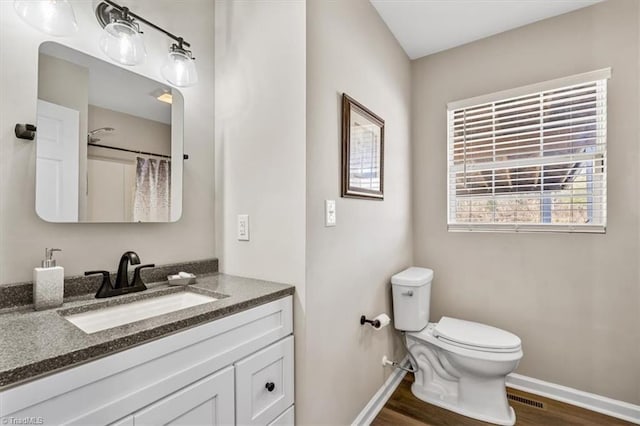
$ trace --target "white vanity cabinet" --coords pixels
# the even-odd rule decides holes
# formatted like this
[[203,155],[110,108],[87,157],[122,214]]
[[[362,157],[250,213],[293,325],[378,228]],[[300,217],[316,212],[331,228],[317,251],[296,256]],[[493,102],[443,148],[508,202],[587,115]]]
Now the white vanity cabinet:
[[293,373],[292,297],[288,296],[133,348],[8,389],[0,393],[0,418],[9,419],[39,418],[47,425],[111,425],[115,426],[166,425],[293,425],[294,380]]

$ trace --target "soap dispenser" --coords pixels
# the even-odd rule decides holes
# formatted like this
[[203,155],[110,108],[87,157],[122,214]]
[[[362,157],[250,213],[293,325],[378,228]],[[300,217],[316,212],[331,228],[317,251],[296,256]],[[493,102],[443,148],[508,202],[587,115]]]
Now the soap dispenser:
[[56,266],[56,260],[53,258],[54,252],[63,250],[54,248],[48,249],[45,249],[45,258],[42,262],[42,267],[38,267],[34,268],[33,279],[33,286],[34,304],[35,310],[40,310],[62,306],[63,302],[64,284],[64,268],[60,266]]

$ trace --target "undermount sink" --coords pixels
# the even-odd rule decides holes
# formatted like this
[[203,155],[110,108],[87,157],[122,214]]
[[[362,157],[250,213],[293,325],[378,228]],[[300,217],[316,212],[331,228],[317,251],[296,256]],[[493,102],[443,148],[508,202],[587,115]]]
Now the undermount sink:
[[72,323],[83,331],[89,334],[138,321],[173,312],[218,300],[217,298],[187,291],[154,297],[134,302],[110,306],[76,314],[65,315],[64,318]]

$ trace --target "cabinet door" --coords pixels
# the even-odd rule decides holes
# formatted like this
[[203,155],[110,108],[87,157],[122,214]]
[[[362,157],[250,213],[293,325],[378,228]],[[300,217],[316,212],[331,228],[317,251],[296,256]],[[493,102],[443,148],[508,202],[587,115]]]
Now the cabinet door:
[[290,336],[236,363],[236,418],[239,425],[265,425],[270,423],[293,404],[294,388],[293,363],[293,336]]
[[292,406],[288,409],[271,423],[270,422],[269,426],[295,426],[295,415],[294,406]]
[[149,425],[157,426],[162,425],[181,426],[228,425],[234,424],[234,381],[233,366],[230,366],[175,393],[153,404],[149,407],[134,414],[134,426]]

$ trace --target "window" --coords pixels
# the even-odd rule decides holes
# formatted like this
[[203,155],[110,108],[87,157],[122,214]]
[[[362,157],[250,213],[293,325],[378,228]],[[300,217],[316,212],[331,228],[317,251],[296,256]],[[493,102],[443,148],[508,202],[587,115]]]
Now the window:
[[610,76],[610,68],[476,98],[450,103],[448,109],[448,227],[450,231],[531,231],[606,232],[606,148],[607,80]]

